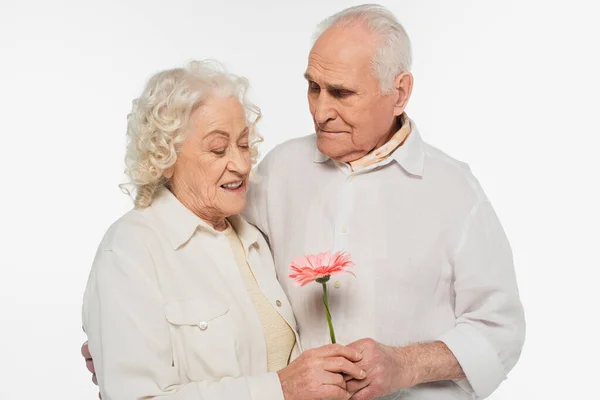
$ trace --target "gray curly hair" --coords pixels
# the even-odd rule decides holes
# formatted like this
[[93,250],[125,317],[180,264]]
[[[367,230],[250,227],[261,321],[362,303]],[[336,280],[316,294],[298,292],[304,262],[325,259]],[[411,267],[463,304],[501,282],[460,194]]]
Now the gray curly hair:
[[250,152],[253,165],[259,157],[258,144],[264,140],[255,127],[261,116],[260,108],[249,102],[246,97],[249,86],[248,79],[230,74],[217,62],[210,60],[189,62],[185,67],[167,70],[157,73],[149,79],[141,96],[133,101],[132,111],[128,116],[127,136],[128,140],[125,161],[125,172],[131,182],[119,186],[125,193],[132,194],[126,186],[133,186],[135,193],[134,202],[135,208],[144,208],[150,205],[157,190],[168,183],[163,173],[175,164],[178,151],[189,133],[189,122],[191,114],[212,96],[235,96],[244,107],[250,130]]

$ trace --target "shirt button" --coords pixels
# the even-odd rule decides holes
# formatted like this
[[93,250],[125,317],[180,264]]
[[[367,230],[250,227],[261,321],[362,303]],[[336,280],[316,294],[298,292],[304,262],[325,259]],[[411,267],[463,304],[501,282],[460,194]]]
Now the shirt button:
[[279,308],[280,306],[281,308],[282,304],[280,300],[276,300],[276,304]]
[[341,283],[340,281],[336,281],[334,284],[334,286],[337,290],[338,289],[341,287]]
[[199,328],[202,330],[206,330],[208,327],[208,323],[205,321],[201,321],[199,324]]
[[342,226],[341,229],[341,233],[347,233],[348,231],[347,227],[346,226]]
[[355,176],[350,176],[349,180],[350,178],[350,181],[354,181],[355,180]]

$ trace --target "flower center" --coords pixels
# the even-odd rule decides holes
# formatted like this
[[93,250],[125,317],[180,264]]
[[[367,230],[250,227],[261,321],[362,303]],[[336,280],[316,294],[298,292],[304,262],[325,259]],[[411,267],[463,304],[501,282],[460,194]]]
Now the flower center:
[[327,275],[316,279],[316,283],[317,282],[322,284],[328,282],[330,278],[330,275]]

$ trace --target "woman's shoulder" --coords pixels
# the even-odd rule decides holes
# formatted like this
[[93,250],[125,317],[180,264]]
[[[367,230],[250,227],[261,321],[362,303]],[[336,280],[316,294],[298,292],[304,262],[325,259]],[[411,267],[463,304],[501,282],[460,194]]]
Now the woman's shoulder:
[[99,250],[108,251],[125,251],[129,252],[150,247],[159,240],[157,233],[156,223],[148,209],[138,209],[134,208],[123,215],[109,226],[99,246]]

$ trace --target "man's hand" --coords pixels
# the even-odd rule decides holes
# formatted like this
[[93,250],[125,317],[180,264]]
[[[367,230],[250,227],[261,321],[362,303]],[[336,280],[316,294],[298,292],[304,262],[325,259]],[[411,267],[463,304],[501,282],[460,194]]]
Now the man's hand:
[[358,382],[366,377],[366,373],[355,363],[362,358],[360,351],[338,344],[334,344],[306,351],[286,367],[278,372],[285,400],[317,400],[325,398],[330,399],[348,399],[351,395],[346,389],[346,383],[343,374],[347,375]]
[[[95,385],[98,385],[97,378],[95,371],[95,370],[92,357],[89,351],[88,345],[87,341],[83,343],[81,350],[82,355],[84,358],[86,362],[86,366],[88,370],[92,373],[92,380]],[[99,398],[102,399],[100,392],[99,394]]]
[[401,349],[389,346],[386,346],[371,339],[362,339],[348,345],[348,347],[353,348],[362,353],[363,359],[356,364],[365,371],[367,375],[366,379],[361,380],[351,379],[347,381],[347,391],[354,394],[352,399],[359,400],[368,400],[387,395],[395,392],[403,388],[407,388],[414,385],[414,375],[409,365],[404,365],[402,358]]
[[347,346],[359,350],[363,355],[363,359],[356,364],[367,373],[367,378],[361,381],[347,378],[347,391],[354,394],[352,398],[356,400],[366,400],[382,396],[423,383],[461,379],[465,378],[464,372],[454,355],[444,343],[439,341],[428,343],[413,344],[400,348],[383,345],[371,339],[361,339]]

